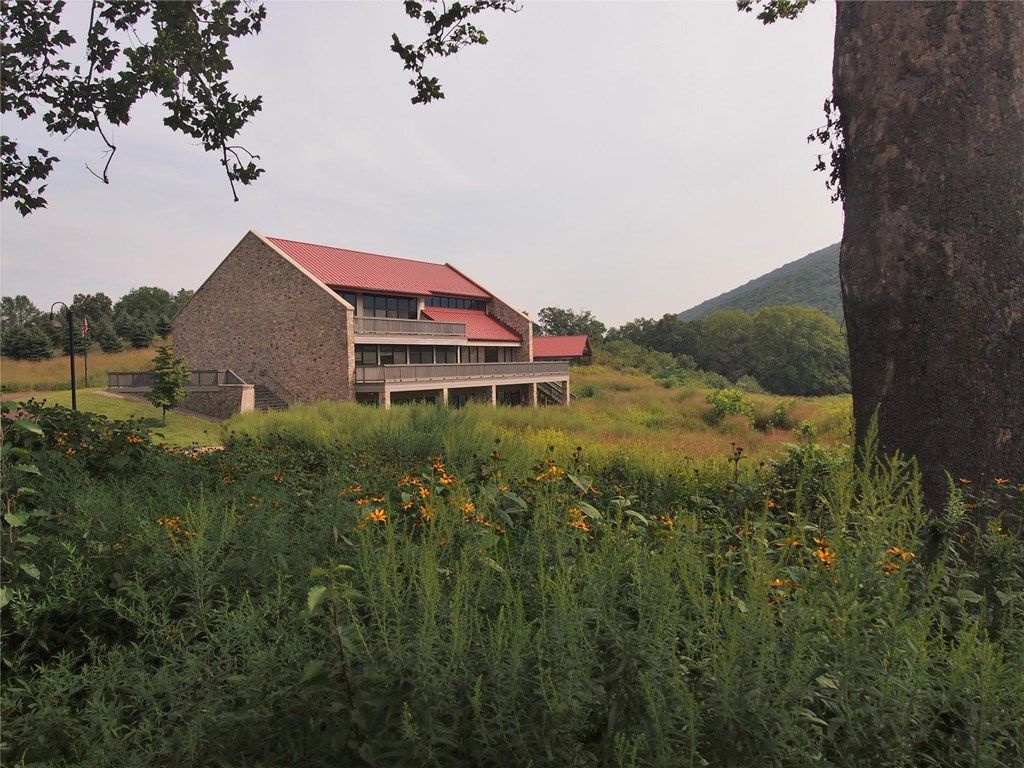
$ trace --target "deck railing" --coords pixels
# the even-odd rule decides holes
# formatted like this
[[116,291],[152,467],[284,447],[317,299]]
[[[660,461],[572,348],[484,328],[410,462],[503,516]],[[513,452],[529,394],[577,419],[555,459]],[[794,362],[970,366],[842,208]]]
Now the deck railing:
[[356,317],[354,329],[357,335],[415,336],[424,337],[455,337],[466,338],[466,327],[464,323],[441,322],[437,321],[365,317]]
[[535,378],[547,375],[554,377],[568,377],[568,364],[563,362],[544,362],[538,363],[443,364],[366,366],[356,368],[356,384],[396,382],[425,382],[464,381],[468,379],[523,378]]
[[[186,390],[210,389],[227,385],[236,385],[246,383],[231,370],[194,370],[190,372],[190,379],[185,386]],[[153,376],[152,370],[143,372],[108,372],[108,389],[139,390],[148,390],[152,388]]]

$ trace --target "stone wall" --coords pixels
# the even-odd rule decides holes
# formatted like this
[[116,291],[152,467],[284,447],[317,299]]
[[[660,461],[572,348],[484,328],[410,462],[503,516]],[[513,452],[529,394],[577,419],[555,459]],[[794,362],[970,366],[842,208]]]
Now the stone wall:
[[255,232],[247,233],[173,320],[175,352],[185,357],[191,369],[230,369],[249,384],[264,384],[288,401],[354,400],[354,343],[353,310],[339,297]]
[[520,335],[523,340],[523,344],[515,350],[513,362],[533,362],[532,355],[532,323],[528,317],[494,296],[488,303],[488,313]]
[[255,398],[253,385],[225,385],[214,391],[200,391],[190,392],[181,403],[181,407],[194,412],[222,420],[228,418],[236,413],[242,413],[254,410]]

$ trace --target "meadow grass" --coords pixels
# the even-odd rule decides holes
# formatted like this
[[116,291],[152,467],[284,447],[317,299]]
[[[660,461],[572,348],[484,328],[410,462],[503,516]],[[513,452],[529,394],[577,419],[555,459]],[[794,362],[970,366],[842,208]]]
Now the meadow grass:
[[[9,392],[56,391],[70,389],[70,360],[68,355],[59,355],[46,360],[36,361],[13,360],[5,357],[0,359],[0,384]],[[128,350],[116,353],[105,353],[94,348],[88,355],[88,382],[85,377],[85,357],[76,353],[76,384],[85,389],[88,385],[106,387],[107,373],[111,371],[143,371],[152,369],[155,351],[149,348]]]
[[[759,470],[746,462],[682,462],[651,446],[621,446],[606,455],[555,422],[500,424],[491,408],[406,407],[384,410],[323,404],[284,413],[233,419],[223,452],[166,451],[98,422],[72,431],[72,414],[39,415],[42,435],[22,423],[6,433],[40,471],[26,475],[34,494],[8,483],[4,583],[18,590],[4,612],[3,761],[15,764],[61,766],[243,765],[460,766],[860,766],[998,768],[1024,761],[1024,586],[1021,530],[1024,488],[1000,485],[1008,504],[988,525],[972,525],[975,502],[958,489],[942,514],[926,515],[912,465],[866,452],[860,466],[845,452],[810,443],[789,449]],[[32,559],[27,570],[6,560],[19,555]]]

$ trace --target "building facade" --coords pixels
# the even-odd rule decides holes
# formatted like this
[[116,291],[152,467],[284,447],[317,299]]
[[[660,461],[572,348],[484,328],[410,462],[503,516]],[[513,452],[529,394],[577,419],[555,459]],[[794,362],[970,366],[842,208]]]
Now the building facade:
[[414,400],[460,405],[471,400],[508,404],[569,403],[568,365],[560,362],[534,362],[530,319],[453,267],[263,236],[250,230],[172,320],[175,349],[193,369],[227,371],[236,379],[256,387],[256,393],[277,402],[354,401],[383,405]]

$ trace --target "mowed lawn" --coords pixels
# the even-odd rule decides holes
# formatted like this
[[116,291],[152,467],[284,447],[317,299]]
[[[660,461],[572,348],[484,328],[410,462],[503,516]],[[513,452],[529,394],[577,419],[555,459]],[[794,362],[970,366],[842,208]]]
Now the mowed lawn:
[[[78,389],[77,404],[79,410],[99,414],[114,420],[140,419],[153,435],[155,441],[185,447],[192,445],[212,446],[221,444],[221,426],[219,422],[168,410],[166,417],[166,424],[162,424],[162,410],[145,401],[131,400],[108,394],[101,388]],[[71,390],[60,391],[27,393],[22,399],[30,398],[71,408]]]

